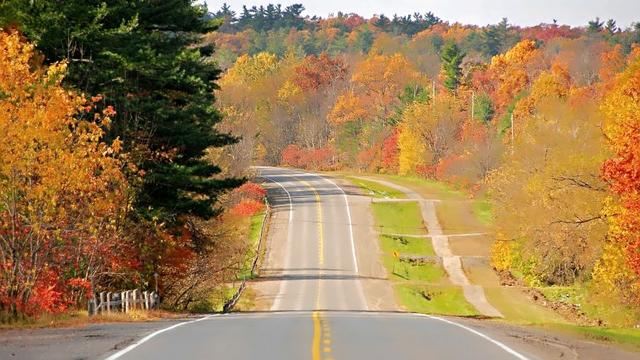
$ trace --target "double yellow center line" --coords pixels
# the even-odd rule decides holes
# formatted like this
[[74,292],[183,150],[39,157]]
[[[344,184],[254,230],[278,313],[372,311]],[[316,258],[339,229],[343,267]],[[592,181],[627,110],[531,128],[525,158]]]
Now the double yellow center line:
[[312,351],[312,360],[332,360],[331,351],[332,353],[331,342],[331,334],[327,319],[322,318],[319,311],[314,311],[312,315],[314,330],[311,353]]
[[[315,310],[312,314],[313,326],[313,337],[311,350],[312,360],[332,360],[331,353],[331,335],[327,319],[322,318],[320,311]],[[324,265],[324,241],[323,218],[323,213],[320,196],[316,189],[308,182],[304,181],[300,181],[313,191],[317,207],[318,256],[318,262],[320,266]],[[320,281],[318,281],[316,304],[316,309],[320,309]]]

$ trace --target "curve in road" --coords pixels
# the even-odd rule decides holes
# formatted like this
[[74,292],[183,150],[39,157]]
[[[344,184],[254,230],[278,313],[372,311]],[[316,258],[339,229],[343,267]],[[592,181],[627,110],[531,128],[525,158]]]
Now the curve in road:
[[120,359],[296,359],[470,359],[523,359],[532,358],[477,330],[448,319],[411,313],[369,312],[357,269],[357,259],[349,206],[349,196],[334,182],[321,176],[294,170],[262,167],[259,174],[276,186],[269,186],[270,201],[275,211],[288,211],[287,227],[272,227],[273,231],[286,231],[285,257],[279,290],[270,312],[208,316],[196,320],[180,323],[153,333],[107,358],[111,360]]

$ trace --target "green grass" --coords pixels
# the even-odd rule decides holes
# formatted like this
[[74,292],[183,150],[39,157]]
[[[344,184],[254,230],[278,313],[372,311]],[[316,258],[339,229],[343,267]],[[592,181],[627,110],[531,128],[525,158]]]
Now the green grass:
[[[461,288],[449,285],[446,273],[441,264],[434,262],[427,262],[420,264],[413,264],[401,261],[392,254],[396,252],[402,255],[431,256],[435,255],[430,239],[422,237],[380,235],[380,243],[383,254],[383,263],[389,275],[391,281],[395,284],[394,289],[399,302],[409,311],[415,312],[465,316],[479,315],[475,309],[465,299]],[[422,222],[422,216],[417,202],[395,202],[391,203],[371,203],[375,220],[381,232],[418,235],[427,233]],[[430,301],[423,296],[422,292],[429,293]]]
[[257,247],[264,218],[264,212],[260,212],[252,216],[251,219],[249,235],[249,243],[254,250]]
[[483,225],[487,226],[492,224],[493,220],[492,210],[490,202],[487,198],[483,197],[484,198],[479,198],[474,200],[472,204],[473,210],[476,217]]
[[264,212],[260,212],[252,216],[249,221],[248,242],[248,246],[246,260],[242,270],[238,272],[237,277],[238,280],[241,280],[245,278],[252,278],[251,270],[252,264],[256,255],[256,251],[258,243],[260,239],[260,233],[262,226],[264,218]]
[[[496,278],[481,271],[473,274],[479,276],[489,302],[502,312],[508,322],[533,325],[573,333],[590,339],[606,341],[629,345],[640,351],[640,330],[632,327],[640,322],[640,313],[630,308],[611,303],[609,299],[594,299],[585,285],[566,287],[549,287],[537,288],[551,301],[562,301],[578,305],[589,317],[603,319],[611,327],[584,326],[574,325],[554,311],[531,301],[519,288],[498,286]],[[401,266],[390,254],[394,251],[404,254],[431,254],[432,250],[429,240],[423,243],[421,238],[381,236],[380,241],[384,256],[383,261],[390,274],[393,266],[400,275],[390,275],[399,301],[407,310],[414,312],[470,316],[477,315],[475,309],[466,302],[461,289],[447,284],[444,270],[437,265],[428,264],[409,268],[408,277]],[[377,175],[379,177],[413,189],[427,198],[442,200],[436,207],[441,225],[446,233],[461,231],[478,231],[491,225],[493,221],[491,205],[486,196],[470,200],[466,194],[447,184],[423,178],[386,175]],[[417,204],[403,207],[404,203],[373,203],[374,213],[381,232],[392,233],[407,233],[408,229],[423,227],[414,220],[421,218]],[[423,297],[422,291],[430,293],[431,301]]]
[[464,198],[465,194],[452,186],[443,182],[411,176],[389,175],[382,175],[379,177],[388,179],[400,185],[410,185],[413,189],[417,187],[423,195],[428,198],[435,198],[445,200]]
[[637,349],[640,349],[640,329],[626,328],[613,328],[590,326],[563,325],[560,327],[573,332],[576,332],[588,338],[596,340],[608,341],[617,343],[630,345]]
[[582,284],[578,284],[571,286],[559,286],[539,287],[537,288],[548,300],[577,305],[589,318],[596,319],[601,319],[606,324],[612,327],[621,328],[632,326],[640,323],[640,311],[629,306],[612,301],[606,294],[598,294],[588,289],[588,285]]
[[567,323],[562,317],[553,311],[530,301],[527,296],[520,289],[511,287],[485,287],[485,294],[488,301],[502,313],[507,321],[523,324]]
[[395,251],[401,254],[411,254],[433,256],[435,255],[431,242],[429,238],[424,238],[400,236],[381,235],[380,238],[382,252],[389,254]]
[[411,281],[420,281],[432,284],[437,283],[443,283],[447,281],[446,273],[441,265],[437,263],[433,263],[411,264],[407,262],[403,262],[396,260],[393,256],[385,255],[383,259],[383,263],[389,274],[391,279],[400,281],[404,280]]
[[[480,314],[465,300],[461,287],[448,286],[410,285],[398,284],[395,288],[401,302],[408,311],[420,313],[467,316],[475,316]],[[430,301],[422,295],[425,293],[430,296]]]
[[375,198],[398,198],[396,199],[406,198],[406,195],[400,191],[386,186],[374,181],[370,181],[350,176],[345,178],[359,187],[367,194]]
[[420,235],[426,234],[426,230],[423,223],[419,206],[417,202],[384,202],[380,203],[372,203],[372,207],[377,226],[379,227],[379,232],[384,233],[397,234]]
[[208,297],[201,298],[189,304],[188,311],[192,313],[205,313],[218,312],[222,311],[225,303],[236,293],[239,282],[236,286],[222,285],[210,293]]

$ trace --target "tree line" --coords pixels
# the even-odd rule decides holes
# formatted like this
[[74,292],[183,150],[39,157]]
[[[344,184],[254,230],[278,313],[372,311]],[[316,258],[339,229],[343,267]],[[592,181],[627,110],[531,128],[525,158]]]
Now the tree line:
[[234,240],[233,226],[223,226],[220,197],[243,182],[243,177],[227,177],[212,159],[213,150],[236,143],[236,136],[215,129],[222,117],[215,105],[214,91],[221,72],[210,58],[213,48],[202,42],[202,36],[215,30],[219,24],[208,17],[206,8],[186,0],[152,1],[16,1],[0,3],[0,130],[0,252],[0,308],[3,318],[12,319],[81,306],[92,291],[151,286],[157,274],[161,291],[169,305],[186,307],[206,290],[233,276],[233,267],[243,260],[242,244]]
[[219,33],[206,38],[218,46],[217,61],[227,68],[221,80],[220,104],[225,116],[222,127],[242,136],[242,140],[226,149],[220,160],[231,167],[254,163],[277,164],[326,170],[339,169],[418,176],[448,182],[476,196],[487,196],[492,204],[495,237],[491,264],[500,272],[531,286],[556,286],[581,288],[588,294],[586,303],[601,307],[613,301],[628,312],[627,319],[638,319],[640,306],[638,255],[636,156],[638,130],[637,99],[640,26],[618,29],[614,22],[590,24],[576,28],[554,23],[522,28],[504,22],[484,27],[438,22],[411,36],[389,30],[379,18],[364,19],[352,14],[314,20],[318,27],[261,33],[249,28],[235,33]]

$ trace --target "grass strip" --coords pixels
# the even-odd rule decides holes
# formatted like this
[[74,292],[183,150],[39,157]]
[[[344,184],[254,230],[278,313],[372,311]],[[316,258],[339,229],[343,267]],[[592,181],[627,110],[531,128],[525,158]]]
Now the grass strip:
[[371,181],[354,177],[346,177],[346,179],[359,187],[367,194],[372,197],[377,198],[383,198],[387,199],[391,198],[400,199],[406,198],[406,195],[402,192],[393,188],[386,186],[374,181]]

